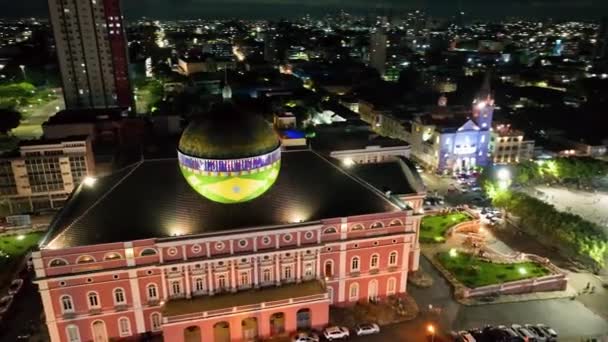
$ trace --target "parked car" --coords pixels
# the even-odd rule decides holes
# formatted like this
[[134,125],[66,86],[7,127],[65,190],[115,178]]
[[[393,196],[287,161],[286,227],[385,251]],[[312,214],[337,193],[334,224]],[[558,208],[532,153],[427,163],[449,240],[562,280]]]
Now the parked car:
[[557,331],[550,327],[544,324],[537,324],[536,326],[542,330],[544,332],[550,336],[553,341],[556,341],[558,337],[558,335]]
[[9,310],[13,301],[13,297],[12,295],[8,295],[1,298],[0,299],[0,315],[2,315],[6,314]]
[[375,334],[380,332],[380,329],[378,325],[374,323],[366,323],[364,324],[360,324],[356,326],[355,331],[357,335],[358,336]]
[[301,333],[299,333],[293,337],[292,341],[295,342],[318,342],[319,340],[319,336],[315,333],[299,332]]
[[543,331],[543,330],[536,326],[531,324],[524,324],[525,328],[535,335],[535,339],[540,342],[546,342],[551,341],[551,336]]
[[20,292],[24,282],[23,279],[14,279],[11,283],[8,290],[8,294],[13,296]]
[[507,341],[518,342],[524,341],[524,340],[515,330],[510,327],[505,326],[500,324],[497,328],[506,334],[505,339],[503,339],[503,341]]
[[536,341],[535,334],[534,334],[524,327],[518,324],[513,324],[511,327],[520,337],[527,341],[532,342]]
[[325,329],[323,333],[324,337],[328,340],[331,341],[335,339],[341,339],[348,338],[350,335],[348,328],[344,327],[334,326],[330,326]]

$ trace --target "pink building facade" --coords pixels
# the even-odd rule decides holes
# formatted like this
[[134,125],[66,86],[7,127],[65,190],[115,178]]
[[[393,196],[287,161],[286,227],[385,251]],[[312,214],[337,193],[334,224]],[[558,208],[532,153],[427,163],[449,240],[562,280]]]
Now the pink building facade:
[[34,253],[33,260],[50,336],[52,342],[103,342],[113,340],[134,340],[145,334],[162,334],[165,341],[240,341],[269,337],[299,329],[322,328],[328,324],[329,305],[348,306],[360,301],[381,300],[388,296],[406,292],[408,272],[418,269],[420,249],[418,242],[420,216],[410,209],[331,219],[279,226],[229,230],[224,232],[52,249],[44,249]]

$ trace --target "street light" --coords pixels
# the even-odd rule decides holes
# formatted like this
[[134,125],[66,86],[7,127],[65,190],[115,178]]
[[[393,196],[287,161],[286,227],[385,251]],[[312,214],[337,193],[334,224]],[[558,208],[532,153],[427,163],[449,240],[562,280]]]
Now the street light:
[[25,70],[26,66],[24,65],[19,65],[20,68],[22,72],[24,80],[28,79],[27,78],[26,76],[26,72]]
[[89,187],[93,187],[97,180],[97,179],[93,177],[88,176],[84,178],[83,182],[85,186]]
[[431,324],[430,323],[427,327],[427,331],[431,334],[431,342],[434,342],[435,331],[435,327]]
[[498,170],[497,176],[499,180],[506,181],[510,180],[511,179],[511,175],[509,170],[506,168],[500,168],[502,169]]

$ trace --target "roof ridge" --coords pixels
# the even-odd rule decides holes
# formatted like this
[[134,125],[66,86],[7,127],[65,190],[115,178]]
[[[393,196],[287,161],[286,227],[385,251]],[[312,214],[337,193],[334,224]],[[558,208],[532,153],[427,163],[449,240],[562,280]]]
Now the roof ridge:
[[[51,245],[68,230],[73,227],[73,225],[83,218],[91,210],[107,197],[111,192],[133,173],[137,169],[144,163],[144,159],[138,162],[114,172],[115,173],[125,170],[129,167],[133,167],[130,171],[122,177],[109,189],[103,194],[92,204],[77,217],[68,225],[56,236],[47,244],[47,246]],[[81,184],[79,188],[80,190],[83,185]]]
[[345,175],[361,185],[365,187],[369,190],[373,192],[394,207],[400,210],[403,210],[399,206],[386,197],[386,195],[379,190],[374,187],[370,184],[361,179],[355,175],[352,174],[339,167],[324,157],[313,150],[309,150],[316,155],[321,159]]

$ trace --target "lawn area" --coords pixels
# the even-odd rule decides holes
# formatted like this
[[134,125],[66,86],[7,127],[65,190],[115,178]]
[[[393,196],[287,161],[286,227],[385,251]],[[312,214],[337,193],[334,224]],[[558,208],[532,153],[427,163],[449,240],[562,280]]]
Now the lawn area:
[[550,274],[549,270],[538,264],[533,262],[525,262],[510,264],[498,264],[485,261],[470,254],[457,254],[452,256],[447,252],[437,254],[438,261],[461,282],[468,287],[473,288],[489,285],[543,276]]
[[21,235],[4,236],[0,237],[0,251],[14,258],[25,254],[28,250],[36,245],[44,235],[44,232],[35,232],[33,233]]
[[426,216],[422,218],[420,232],[420,242],[425,243],[442,243],[446,241],[444,236],[447,230],[453,226],[459,223],[471,220],[471,217],[464,213],[460,212],[438,215]]

